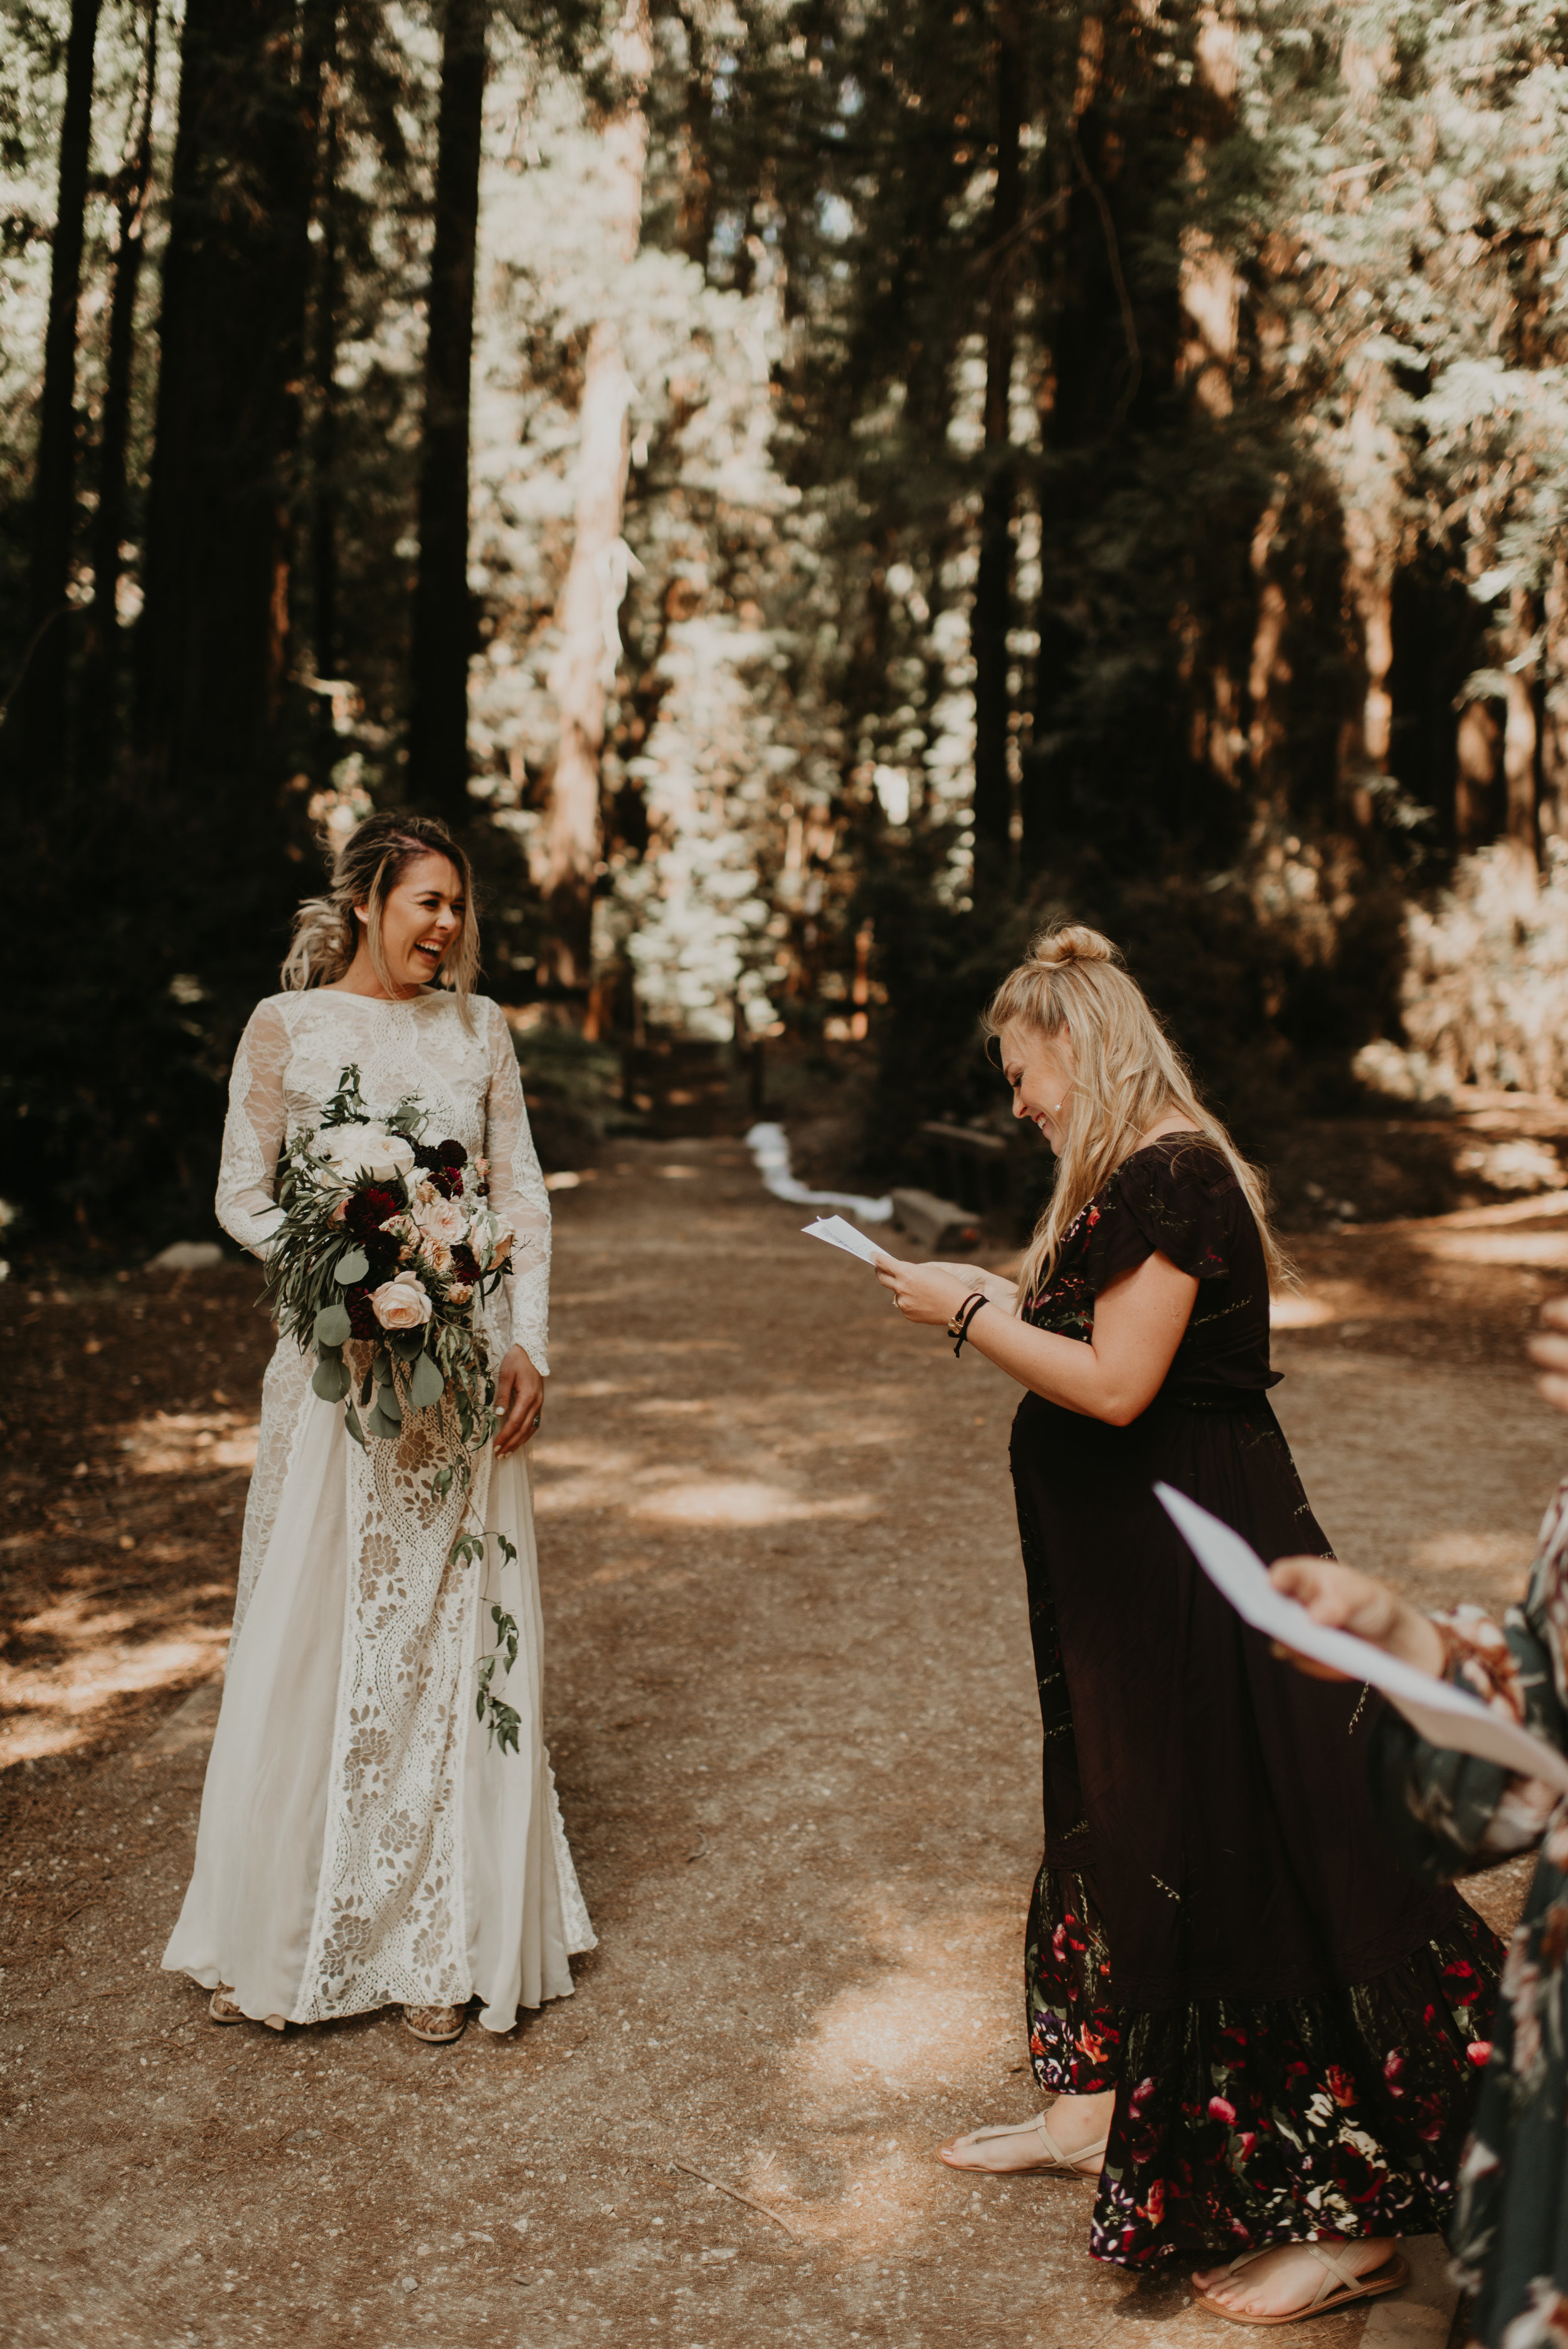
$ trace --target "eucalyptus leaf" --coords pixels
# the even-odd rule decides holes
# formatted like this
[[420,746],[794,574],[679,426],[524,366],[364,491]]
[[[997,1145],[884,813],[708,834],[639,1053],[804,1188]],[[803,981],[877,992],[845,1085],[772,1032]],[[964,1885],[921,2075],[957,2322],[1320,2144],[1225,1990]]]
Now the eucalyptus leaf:
[[334,1348],[341,1347],[352,1336],[352,1326],[346,1308],[342,1303],[335,1302],[324,1306],[315,1318],[314,1336],[318,1345]]
[[414,1364],[408,1390],[408,1401],[415,1410],[428,1410],[439,1403],[445,1389],[445,1382],[439,1369],[428,1353],[421,1352]]
[[339,1286],[348,1286],[364,1279],[368,1270],[368,1258],[362,1249],[354,1247],[338,1260],[334,1276]]
[[396,1423],[400,1424],[403,1414],[403,1405],[393,1384],[389,1381],[377,1388],[375,1409]]
[[346,1406],[346,1427],[350,1436],[362,1449],[366,1448],[366,1440],[359,1418],[352,1402]]
[[345,1399],[348,1392],[350,1382],[348,1371],[338,1355],[328,1353],[320,1359],[311,1381],[312,1389],[319,1398],[329,1402],[336,1402]]
[[370,1436],[383,1440],[395,1440],[401,1433],[399,1422],[384,1412],[383,1404],[387,1390],[378,1391],[377,1399],[372,1407],[366,1423],[366,1431]]

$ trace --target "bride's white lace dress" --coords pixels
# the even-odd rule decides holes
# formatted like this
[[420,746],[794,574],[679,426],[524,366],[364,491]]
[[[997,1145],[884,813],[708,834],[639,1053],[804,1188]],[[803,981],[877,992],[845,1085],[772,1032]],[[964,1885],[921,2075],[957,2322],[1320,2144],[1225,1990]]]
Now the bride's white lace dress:
[[[482,1568],[449,1563],[464,1505],[432,1495],[418,1417],[399,1440],[355,1444],[341,1410],[312,1393],[313,1359],[284,1339],[267,1369],[224,1694],[205,1784],[193,1876],[162,1964],[211,1987],[226,1984],[250,2016],[312,2023],[400,2002],[426,2007],[483,1998],[482,2023],[504,2032],[524,2007],[572,1992],[569,1955],[594,1945],[556,1802],[542,1723],[542,1625],[526,1452],[479,1455],[469,1497],[488,1530],[507,1535],[518,1555],[510,1564],[491,1541]],[[350,1062],[372,1112],[415,1094],[430,1112],[429,1139],[455,1139],[489,1160],[491,1203],[516,1233],[512,1271],[480,1310],[491,1364],[515,1341],[546,1371],[550,1216],[510,1035],[497,1005],[473,998],[471,1035],[451,994],[433,991],[401,1003],[318,988],[266,999],[250,1019],[234,1062],[216,1209],[225,1230],[261,1257],[282,1216],[273,1196],[280,1149],[299,1126],[313,1126]],[[522,1716],[517,1753],[493,1746],[475,1717],[476,1671],[493,1642],[492,1600],[515,1618],[521,1636],[517,1661],[494,1690]]]

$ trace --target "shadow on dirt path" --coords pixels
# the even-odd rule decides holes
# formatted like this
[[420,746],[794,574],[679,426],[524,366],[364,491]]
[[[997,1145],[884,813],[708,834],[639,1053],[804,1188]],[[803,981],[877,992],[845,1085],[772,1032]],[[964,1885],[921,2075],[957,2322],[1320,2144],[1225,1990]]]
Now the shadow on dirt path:
[[[0,1333],[36,1373],[10,1406],[11,1747],[0,2039],[8,2178],[3,2298],[8,2343],[163,2344],[555,2344],[604,2338],[693,2349],[876,2342],[934,2349],[1186,2349],[1217,2327],[1187,2311],[1183,2276],[1140,2287],[1085,2258],[1088,2186],[960,2178],[932,2158],[954,2129],[1036,2109],[1020,2031],[1019,1933],[1038,1846],[1038,1723],[1005,1459],[1013,1391],[988,1365],[904,1327],[862,1268],[796,1237],[801,1214],[766,1198],[738,1143],[628,1144],[559,1205],[553,1379],[533,1460],[547,1631],[550,1743],[601,1947],[577,1967],[577,1992],[498,2042],[473,2027],[452,2050],[422,2048],[388,2017],[314,2031],[214,2030],[198,1992],[156,1970],[189,1867],[211,1706],[198,1690],[220,1656],[265,1330],[249,1314],[249,1269],[2,1302]],[[1511,1591],[1559,1463],[1558,1424],[1514,1369],[1357,1350],[1329,1319],[1281,1333],[1281,1409],[1320,1515],[1348,1557],[1408,1576],[1427,1598]],[[1448,2322],[1434,2252],[1423,2252],[1425,2329],[1412,2306],[1400,2339],[1441,2347]],[[1363,2323],[1351,2315],[1301,2330],[1315,2349],[1351,2349]]]

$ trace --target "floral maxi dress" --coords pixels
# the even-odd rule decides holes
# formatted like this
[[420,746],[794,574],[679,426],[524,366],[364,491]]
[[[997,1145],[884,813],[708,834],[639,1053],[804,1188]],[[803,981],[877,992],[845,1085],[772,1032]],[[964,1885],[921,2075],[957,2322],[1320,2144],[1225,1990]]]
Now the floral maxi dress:
[[1172,1135],[1133,1153],[1111,1175],[1068,1231],[1047,1289],[1026,1302],[1026,1319],[1071,1339],[1089,1339],[1099,1294],[1158,1252],[1199,1282],[1191,1316],[1162,1388],[1140,1418],[1116,1428],[1027,1394],[1015,1418],[1012,1457],[1044,1726],[1045,1853],[1026,1930],[1026,2009],[1036,2078],[1047,2092],[1117,2094],[1091,2227],[1091,2253],[1132,2269],[1321,2236],[1395,2236],[1439,2230],[1450,2205],[1501,1953],[1495,1938],[1460,1899],[1392,1864],[1368,1798],[1368,1740],[1381,1707],[1362,1692],[1308,1681],[1277,1660],[1208,1582],[1159,1504],[1152,1485],[1165,1480],[1233,1526],[1263,1557],[1327,1552],[1272,1407],[1267,1269],[1256,1224],[1227,1162],[1196,1136]]
[[[487,2028],[510,2030],[521,2006],[571,1993],[570,1954],[594,1945],[556,1802],[542,1723],[542,1628],[526,1454],[477,1456],[470,1492],[473,1514],[518,1553],[508,1560],[492,1539],[480,1564],[450,1560],[464,1501],[437,1493],[426,1414],[414,1414],[399,1439],[354,1444],[341,1408],[313,1394],[310,1358],[282,1338],[264,1378],[257,1462],[248,1498],[233,1637],[204,1790],[192,1879],[162,1963],[210,1987],[225,1984],[251,2017],[313,2023],[390,2004],[459,2005],[480,1994]],[[479,1326],[492,1368],[514,1341],[545,1371],[550,1206],[530,1135],[515,1052],[500,1007],[475,998],[470,1032],[452,995],[436,989],[400,1003],[323,988],[268,998],[250,1019],[234,1062],[217,1206],[225,1230],[261,1257],[282,1216],[273,1198],[280,1152],[295,1130],[315,1125],[346,1066],[357,1065],[366,1105],[383,1114],[411,1095],[428,1111],[431,1139],[453,1139],[489,1162],[491,1205],[514,1231],[513,1269],[480,1307]],[[476,1672],[490,1643],[492,1600],[518,1622],[521,1651],[495,1691],[522,1716],[518,1752],[491,1744],[475,1721]]]
[[[1568,1799],[1488,1762],[1428,1744],[1401,1716],[1389,1713],[1379,1725],[1374,1755],[1378,1816],[1406,1865],[1439,1880],[1488,1867],[1509,1855],[1540,1847],[1538,1868],[1507,1956],[1491,2056],[1460,2171],[1459,2206],[1448,2235],[1464,2281],[1476,2293],[1470,2337],[1489,2349],[1563,2349],[1568,2343],[1568,2032],[1565,2028],[1564,1975],[1568,1963]],[[1546,1512],[1524,1602],[1498,1625],[1469,1606],[1434,1618],[1449,1649],[1448,1676],[1559,1750],[1568,1753],[1568,1484],[1565,1479]]]

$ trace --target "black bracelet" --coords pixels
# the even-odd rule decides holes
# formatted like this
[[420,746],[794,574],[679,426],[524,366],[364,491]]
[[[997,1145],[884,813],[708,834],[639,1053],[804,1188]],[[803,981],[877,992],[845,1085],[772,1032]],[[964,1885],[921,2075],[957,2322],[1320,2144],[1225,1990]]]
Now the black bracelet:
[[972,1324],[978,1312],[990,1300],[982,1293],[974,1293],[959,1309],[949,1327],[949,1334],[955,1335],[956,1340],[954,1349],[955,1359],[960,1355],[963,1346],[967,1340]]

